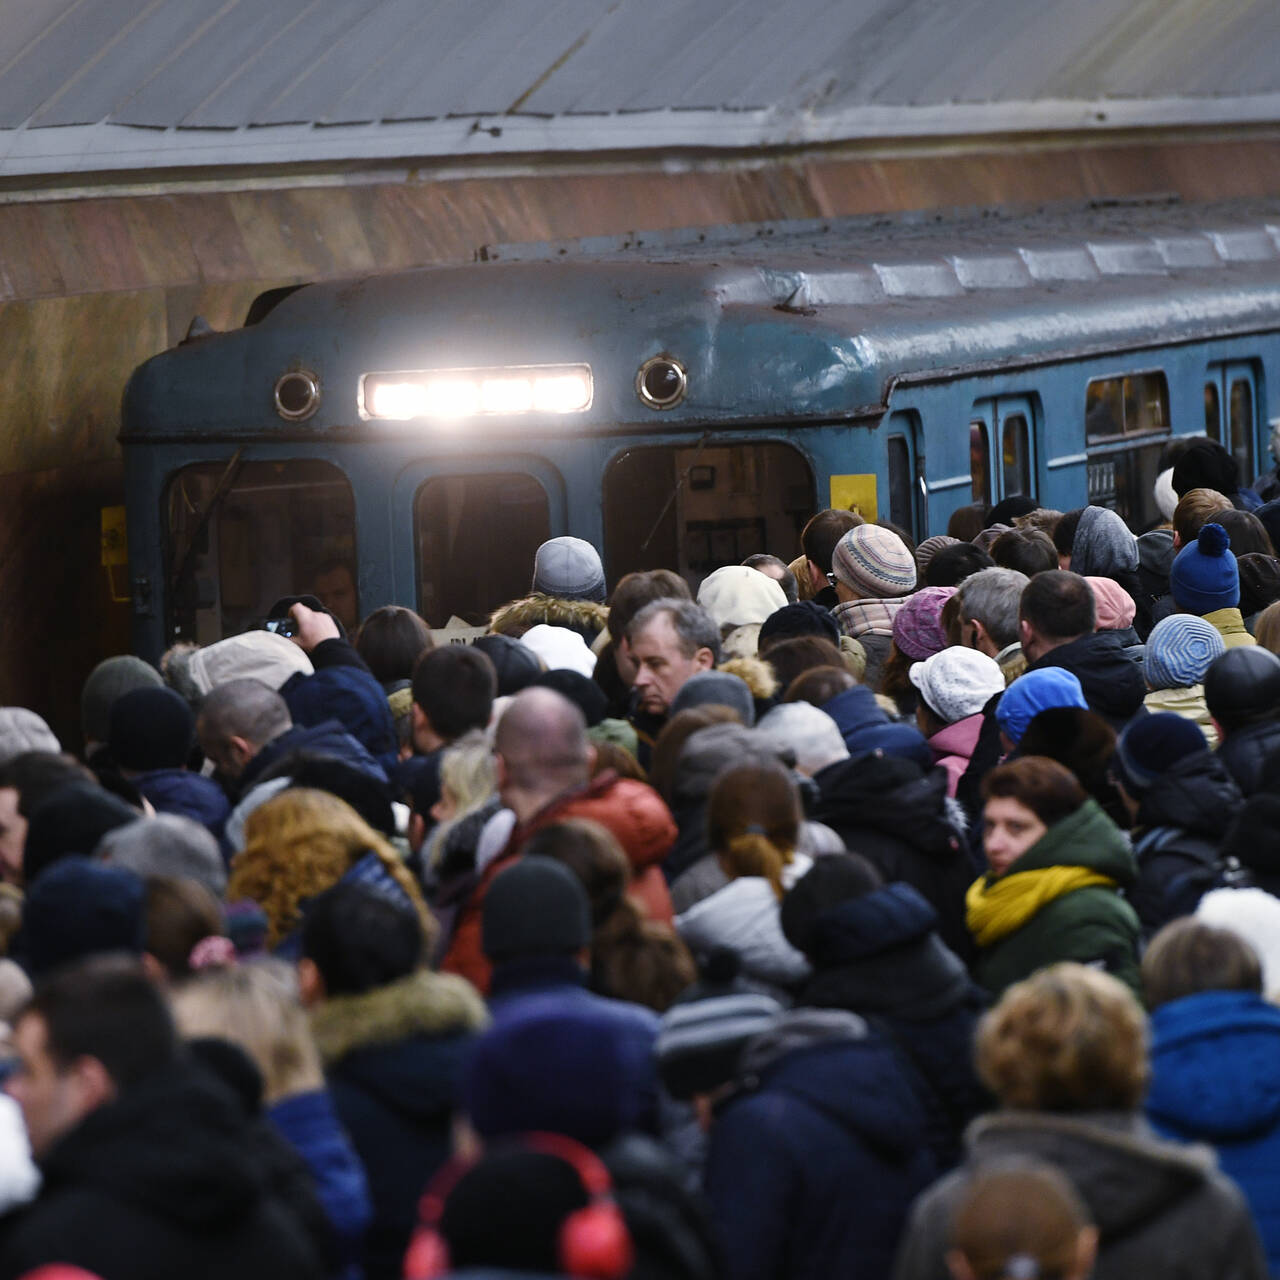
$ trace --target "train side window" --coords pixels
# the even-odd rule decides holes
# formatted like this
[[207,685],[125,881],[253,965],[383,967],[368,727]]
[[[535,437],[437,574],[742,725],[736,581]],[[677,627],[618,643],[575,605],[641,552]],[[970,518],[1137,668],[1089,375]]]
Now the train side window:
[[163,507],[171,589],[171,635],[204,644],[260,626],[273,602],[289,594],[316,593],[351,627],[358,621],[354,499],[348,479],[336,466],[316,459],[273,461],[197,463],[180,470],[168,484]]
[[1221,436],[1221,421],[1220,398],[1217,384],[1213,382],[1205,382],[1204,389],[1205,433],[1208,438],[1216,442],[1220,442]]
[[1086,390],[1086,434],[1090,441],[1122,436],[1168,430],[1170,421],[1167,378],[1160,370],[1089,381]]
[[1020,413],[1005,418],[1003,425],[1002,471],[1004,496],[1031,495],[1031,466],[1028,425],[1025,417]]
[[551,536],[547,491],[533,476],[519,473],[485,473],[431,477],[415,493],[413,512],[417,567],[419,612],[434,626],[444,626],[452,614],[478,625],[499,605],[528,595],[536,548]]
[[1231,381],[1229,396],[1230,449],[1238,465],[1242,484],[1247,483],[1254,473],[1253,447],[1254,431],[1254,414],[1252,386],[1246,378]]
[[903,529],[914,530],[913,478],[910,449],[905,436],[896,433],[887,438],[889,520]]
[[985,421],[975,420],[970,422],[970,467],[972,500],[977,503],[987,503],[990,499],[990,444]]

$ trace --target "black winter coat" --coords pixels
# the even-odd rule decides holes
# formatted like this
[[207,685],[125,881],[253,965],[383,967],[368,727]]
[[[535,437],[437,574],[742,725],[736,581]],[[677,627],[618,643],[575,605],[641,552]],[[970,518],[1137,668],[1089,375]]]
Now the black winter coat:
[[296,1217],[266,1189],[242,1105],[228,1090],[188,1064],[178,1063],[157,1073],[95,1111],[52,1147],[42,1162],[43,1188],[34,1203],[6,1224],[0,1251],[0,1275],[8,1280],[47,1262],[75,1264],[108,1280],[221,1280],[233,1275],[238,1280],[311,1280],[323,1275],[322,1266]]
[[1127,894],[1148,936],[1176,917],[1193,911],[1202,893],[1212,887],[1218,863],[1217,849],[1244,801],[1239,789],[1217,754],[1199,751],[1181,759],[1155,780],[1141,798],[1132,839],[1139,877]]
[[1224,738],[1217,750],[1217,755],[1233,778],[1245,798],[1265,789],[1276,780],[1274,776],[1280,764],[1280,737],[1280,720],[1270,720],[1229,732]]
[[836,763],[814,775],[821,796],[815,818],[835,830],[848,849],[871,860],[885,881],[902,881],[915,887],[937,913],[939,937],[953,951],[967,962],[974,949],[965,921],[965,893],[981,871],[971,857],[963,829],[947,805],[947,773],[939,767],[926,773],[912,761],[880,754]]
[[839,903],[816,918],[806,941],[806,952],[815,973],[798,994],[799,1005],[843,1009],[860,1015],[902,1054],[912,1072],[925,1112],[929,1144],[942,1171],[953,1167],[962,1156],[961,1137],[968,1123],[993,1103],[977,1079],[971,1055],[976,1022],[988,1003],[985,994],[973,984],[963,963],[937,938],[935,912],[911,885],[897,883]]
[[1058,666],[1075,674],[1079,681],[1089,708],[1099,714],[1118,731],[1142,708],[1146,690],[1141,667],[1125,651],[1125,646],[1119,632],[1101,631],[1080,637],[1053,649],[1028,666],[1028,671]]

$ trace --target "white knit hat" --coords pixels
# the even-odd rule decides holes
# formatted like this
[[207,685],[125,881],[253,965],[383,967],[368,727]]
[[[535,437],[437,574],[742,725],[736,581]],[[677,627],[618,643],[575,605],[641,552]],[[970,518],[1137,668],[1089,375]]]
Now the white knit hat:
[[520,637],[521,642],[535,653],[548,671],[562,669],[575,671],[589,678],[593,675],[596,658],[580,634],[567,628],[543,623],[531,628]]
[[703,581],[697,593],[697,602],[714,620],[719,627],[737,627],[762,623],[775,612],[787,605],[786,596],[776,580],[750,567],[732,565],[718,568]]
[[1005,682],[1000,667],[994,659],[977,650],[956,646],[951,646],[910,667],[907,674],[931,710],[947,724],[978,714],[995,694],[1004,690]]

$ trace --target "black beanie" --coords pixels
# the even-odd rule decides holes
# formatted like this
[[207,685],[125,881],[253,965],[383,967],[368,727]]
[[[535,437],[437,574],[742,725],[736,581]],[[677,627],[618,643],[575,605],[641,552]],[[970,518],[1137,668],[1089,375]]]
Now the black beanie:
[[551,1276],[561,1274],[563,1263],[558,1246],[561,1228],[566,1218],[586,1205],[589,1199],[578,1171],[557,1156],[520,1148],[502,1148],[486,1153],[480,1162],[463,1175],[448,1194],[438,1227],[447,1244],[451,1269],[481,1268]]
[[1039,505],[1035,500],[1025,495],[1018,494],[1008,496],[991,509],[984,522],[984,529],[989,529],[998,524],[1013,525],[1015,519],[1028,514],[1037,509]]
[[1191,489],[1204,488],[1216,490],[1234,502],[1240,484],[1238,463],[1222,445],[1206,440],[1187,449],[1173,466],[1172,487],[1180,500]]
[[533,684],[550,688],[558,692],[579,707],[589,728],[599,724],[606,718],[608,707],[607,696],[601,686],[580,672],[562,668],[539,674]]
[[774,611],[761,625],[758,637],[758,647],[762,653],[774,643],[799,636],[816,635],[829,640],[838,646],[840,641],[840,629],[829,611],[811,600],[787,605]]
[[118,697],[110,708],[108,741],[113,759],[121,768],[134,772],[181,768],[185,765],[195,739],[194,716],[186,700],[170,688],[149,686],[134,689]]
[[101,787],[89,782],[72,782],[58,788],[47,796],[30,817],[23,857],[23,877],[29,888],[42,871],[69,854],[92,856],[100,840],[108,832],[141,818],[141,813]]
[[881,887],[883,881],[874,866],[862,856],[851,854],[834,854],[815,859],[813,866],[784,897],[780,911],[780,923],[786,939],[793,947],[809,956],[813,953],[815,927],[819,919],[840,903],[852,898],[861,897]]
[[591,938],[589,899],[581,882],[564,864],[547,857],[527,856],[497,875],[484,899],[482,911],[482,941],[485,954],[494,963],[534,957],[571,956],[583,949]]
[[491,634],[478,637],[471,646],[485,654],[493,664],[497,677],[497,696],[507,696],[512,695],[534,683],[542,673],[542,666],[536,654],[519,640],[503,634]]

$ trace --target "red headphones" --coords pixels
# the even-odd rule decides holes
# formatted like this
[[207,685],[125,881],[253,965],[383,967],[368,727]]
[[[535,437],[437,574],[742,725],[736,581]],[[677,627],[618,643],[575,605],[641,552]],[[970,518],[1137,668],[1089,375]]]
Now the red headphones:
[[[574,1280],[623,1280],[632,1268],[634,1252],[624,1217],[612,1197],[612,1185],[606,1166],[592,1151],[567,1136],[547,1133],[522,1134],[520,1142],[525,1149],[560,1159],[575,1169],[590,1203],[568,1215],[560,1225],[558,1236],[559,1269]],[[435,1176],[419,1202],[419,1225],[415,1230],[404,1259],[403,1280],[437,1280],[450,1274],[449,1246],[439,1228],[449,1194],[476,1161],[452,1161]]]

